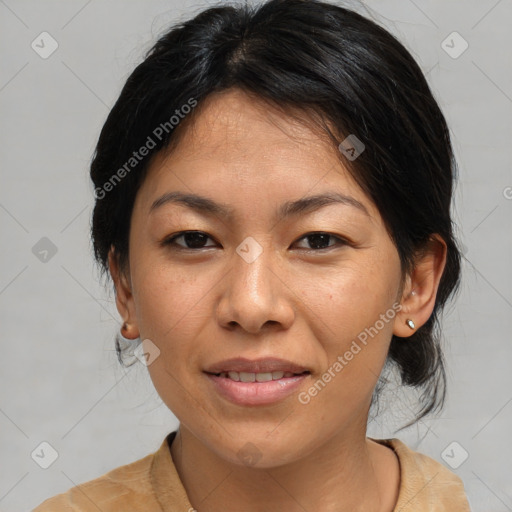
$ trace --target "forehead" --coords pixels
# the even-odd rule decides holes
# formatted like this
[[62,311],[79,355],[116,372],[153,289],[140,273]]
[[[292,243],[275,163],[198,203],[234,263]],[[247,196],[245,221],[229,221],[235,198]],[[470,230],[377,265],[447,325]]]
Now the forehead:
[[142,191],[148,201],[157,194],[175,189],[207,195],[213,190],[225,200],[242,189],[253,191],[253,200],[268,198],[281,202],[280,197],[297,198],[326,189],[355,196],[370,210],[374,207],[344,166],[336,145],[300,111],[292,112],[292,116],[284,114],[261,99],[252,97],[237,89],[211,94],[198,108],[190,122],[182,125],[177,144],[157,154],[151,163]]
[[328,144],[326,136],[317,127],[316,131],[312,122],[303,111],[287,108],[286,114],[274,104],[235,88],[211,94],[196,108],[190,123],[184,122],[185,128],[180,135],[178,146],[172,150],[176,158],[202,154],[214,155],[218,152],[225,154],[229,149],[229,157],[237,158],[258,155],[264,156],[269,150],[275,151],[287,149],[301,152],[314,151],[319,158],[327,152],[333,154],[332,143]]

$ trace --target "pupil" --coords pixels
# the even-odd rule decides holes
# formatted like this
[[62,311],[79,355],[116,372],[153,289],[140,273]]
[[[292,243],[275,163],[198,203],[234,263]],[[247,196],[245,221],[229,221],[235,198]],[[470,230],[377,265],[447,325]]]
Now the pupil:
[[[189,248],[201,248],[204,244],[207,238],[204,233],[194,232],[186,233],[185,232],[184,237],[186,243]],[[328,247],[328,242],[330,235],[326,234],[314,234],[307,237],[309,241],[311,247],[317,249],[321,248]]]
[[207,237],[202,233],[194,232],[190,233],[183,234],[186,242],[190,249],[191,248],[201,248],[203,243],[205,243]]
[[[314,248],[321,248],[322,242],[328,242],[330,235],[326,234],[315,234],[313,235],[309,235],[308,238],[310,242],[311,247]],[[318,242],[319,238],[320,240],[320,245]],[[310,241],[313,240],[313,243]],[[328,243],[327,244],[326,246],[328,246]]]

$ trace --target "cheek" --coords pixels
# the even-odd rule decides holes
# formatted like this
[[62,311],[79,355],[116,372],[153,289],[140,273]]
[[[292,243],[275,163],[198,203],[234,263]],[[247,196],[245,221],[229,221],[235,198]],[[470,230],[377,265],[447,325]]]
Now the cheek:
[[303,312],[310,312],[311,323],[320,325],[324,323],[327,339],[343,341],[356,337],[361,331],[375,323],[381,314],[385,313],[393,303],[395,289],[398,285],[397,276],[393,268],[385,267],[372,262],[372,264],[358,265],[348,265],[340,269],[333,268],[315,276],[310,275],[304,279],[295,277],[295,283],[300,286],[299,296],[304,305]]
[[184,394],[183,389],[193,389],[202,349],[198,345],[197,340],[205,337],[212,320],[212,306],[210,295],[215,294],[221,272],[217,269],[200,271],[196,268],[185,270],[177,265],[171,265],[167,262],[159,263],[154,260],[138,267],[149,269],[142,275],[134,277],[134,294],[137,318],[141,339],[150,339],[160,350],[159,358],[148,369],[157,390],[166,402],[171,401],[180,402],[179,397]]
[[137,291],[134,295],[136,307],[138,324],[141,331],[141,335],[165,344],[169,340],[179,340],[193,334],[193,327],[207,315],[207,295],[213,289],[218,277],[209,273],[201,273],[198,278],[199,272],[186,272],[175,266],[152,264],[145,267],[151,269],[138,279],[135,287]]
[[[308,323],[312,326],[326,356],[324,374],[320,376],[330,391],[321,391],[326,404],[331,400],[354,404],[371,394],[386,358],[393,329],[393,322],[397,311],[394,292],[398,284],[399,274],[395,265],[371,262],[371,264],[347,266],[341,270],[333,270],[325,277],[301,283],[301,297],[306,307],[301,310],[309,318]],[[321,382],[318,387],[323,388]]]
[[[135,300],[141,339],[150,339],[159,349],[159,356],[148,368],[150,376],[156,390],[165,404],[178,418],[189,418],[194,416],[198,422],[212,412],[201,409],[206,405],[196,400],[190,402],[190,391],[197,387],[196,381],[198,374],[193,371],[198,366],[195,362],[198,358],[198,347],[194,342],[208,318],[211,318],[207,297],[209,291],[214,291],[214,285],[219,279],[210,279],[208,274],[203,274],[197,279],[197,271],[193,274],[168,265],[147,264],[145,268],[152,269],[139,278]],[[191,414],[191,404],[198,410]]]

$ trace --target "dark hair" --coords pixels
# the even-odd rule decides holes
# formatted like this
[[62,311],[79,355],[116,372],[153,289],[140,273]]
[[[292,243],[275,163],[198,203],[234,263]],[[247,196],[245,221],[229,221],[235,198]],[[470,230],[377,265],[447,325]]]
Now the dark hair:
[[[450,210],[456,167],[446,121],[417,63],[397,39],[374,22],[349,9],[315,0],[271,0],[259,5],[225,5],[209,8],[191,19],[174,26],[157,41],[127,80],[101,131],[91,166],[91,178],[94,184],[96,200],[92,221],[92,237],[95,255],[103,274],[108,274],[108,252],[112,245],[123,269],[127,261],[130,220],[136,194],[144,178],[152,156],[162,149],[175,147],[182,132],[200,111],[206,96],[235,87],[289,114],[302,112],[305,118],[315,121],[336,147],[350,133],[365,144],[365,150],[353,162],[338,151],[343,164],[376,205],[399,254],[403,273],[410,271],[416,254],[424,247],[433,233],[438,233],[447,244],[447,260],[431,318],[406,340],[393,336],[387,358],[398,368],[403,384],[417,388],[421,393],[417,420],[444,404],[446,379],[440,340],[439,315],[448,299],[458,288],[460,276],[460,255],[454,235]],[[136,159],[133,153],[142,147],[149,148],[146,158]],[[198,105],[195,109],[185,109],[184,105]]]

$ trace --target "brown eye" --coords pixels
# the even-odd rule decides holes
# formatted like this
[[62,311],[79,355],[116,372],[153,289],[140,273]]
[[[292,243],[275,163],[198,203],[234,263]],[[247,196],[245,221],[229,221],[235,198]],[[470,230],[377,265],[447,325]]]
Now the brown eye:
[[[178,233],[163,241],[163,245],[168,246],[177,246],[177,248],[186,249],[198,249],[214,247],[212,245],[208,246],[205,245],[206,241],[212,238],[205,233],[198,231],[185,231]],[[183,243],[177,243],[177,240],[180,240],[183,239]]]
[[[310,247],[305,249],[317,250],[328,249],[336,246],[343,245],[347,245],[347,242],[341,238],[332,234],[323,232],[316,232],[314,233],[310,233],[302,237],[300,240],[305,240],[309,243]],[[332,244],[329,242],[331,241],[335,242]]]

